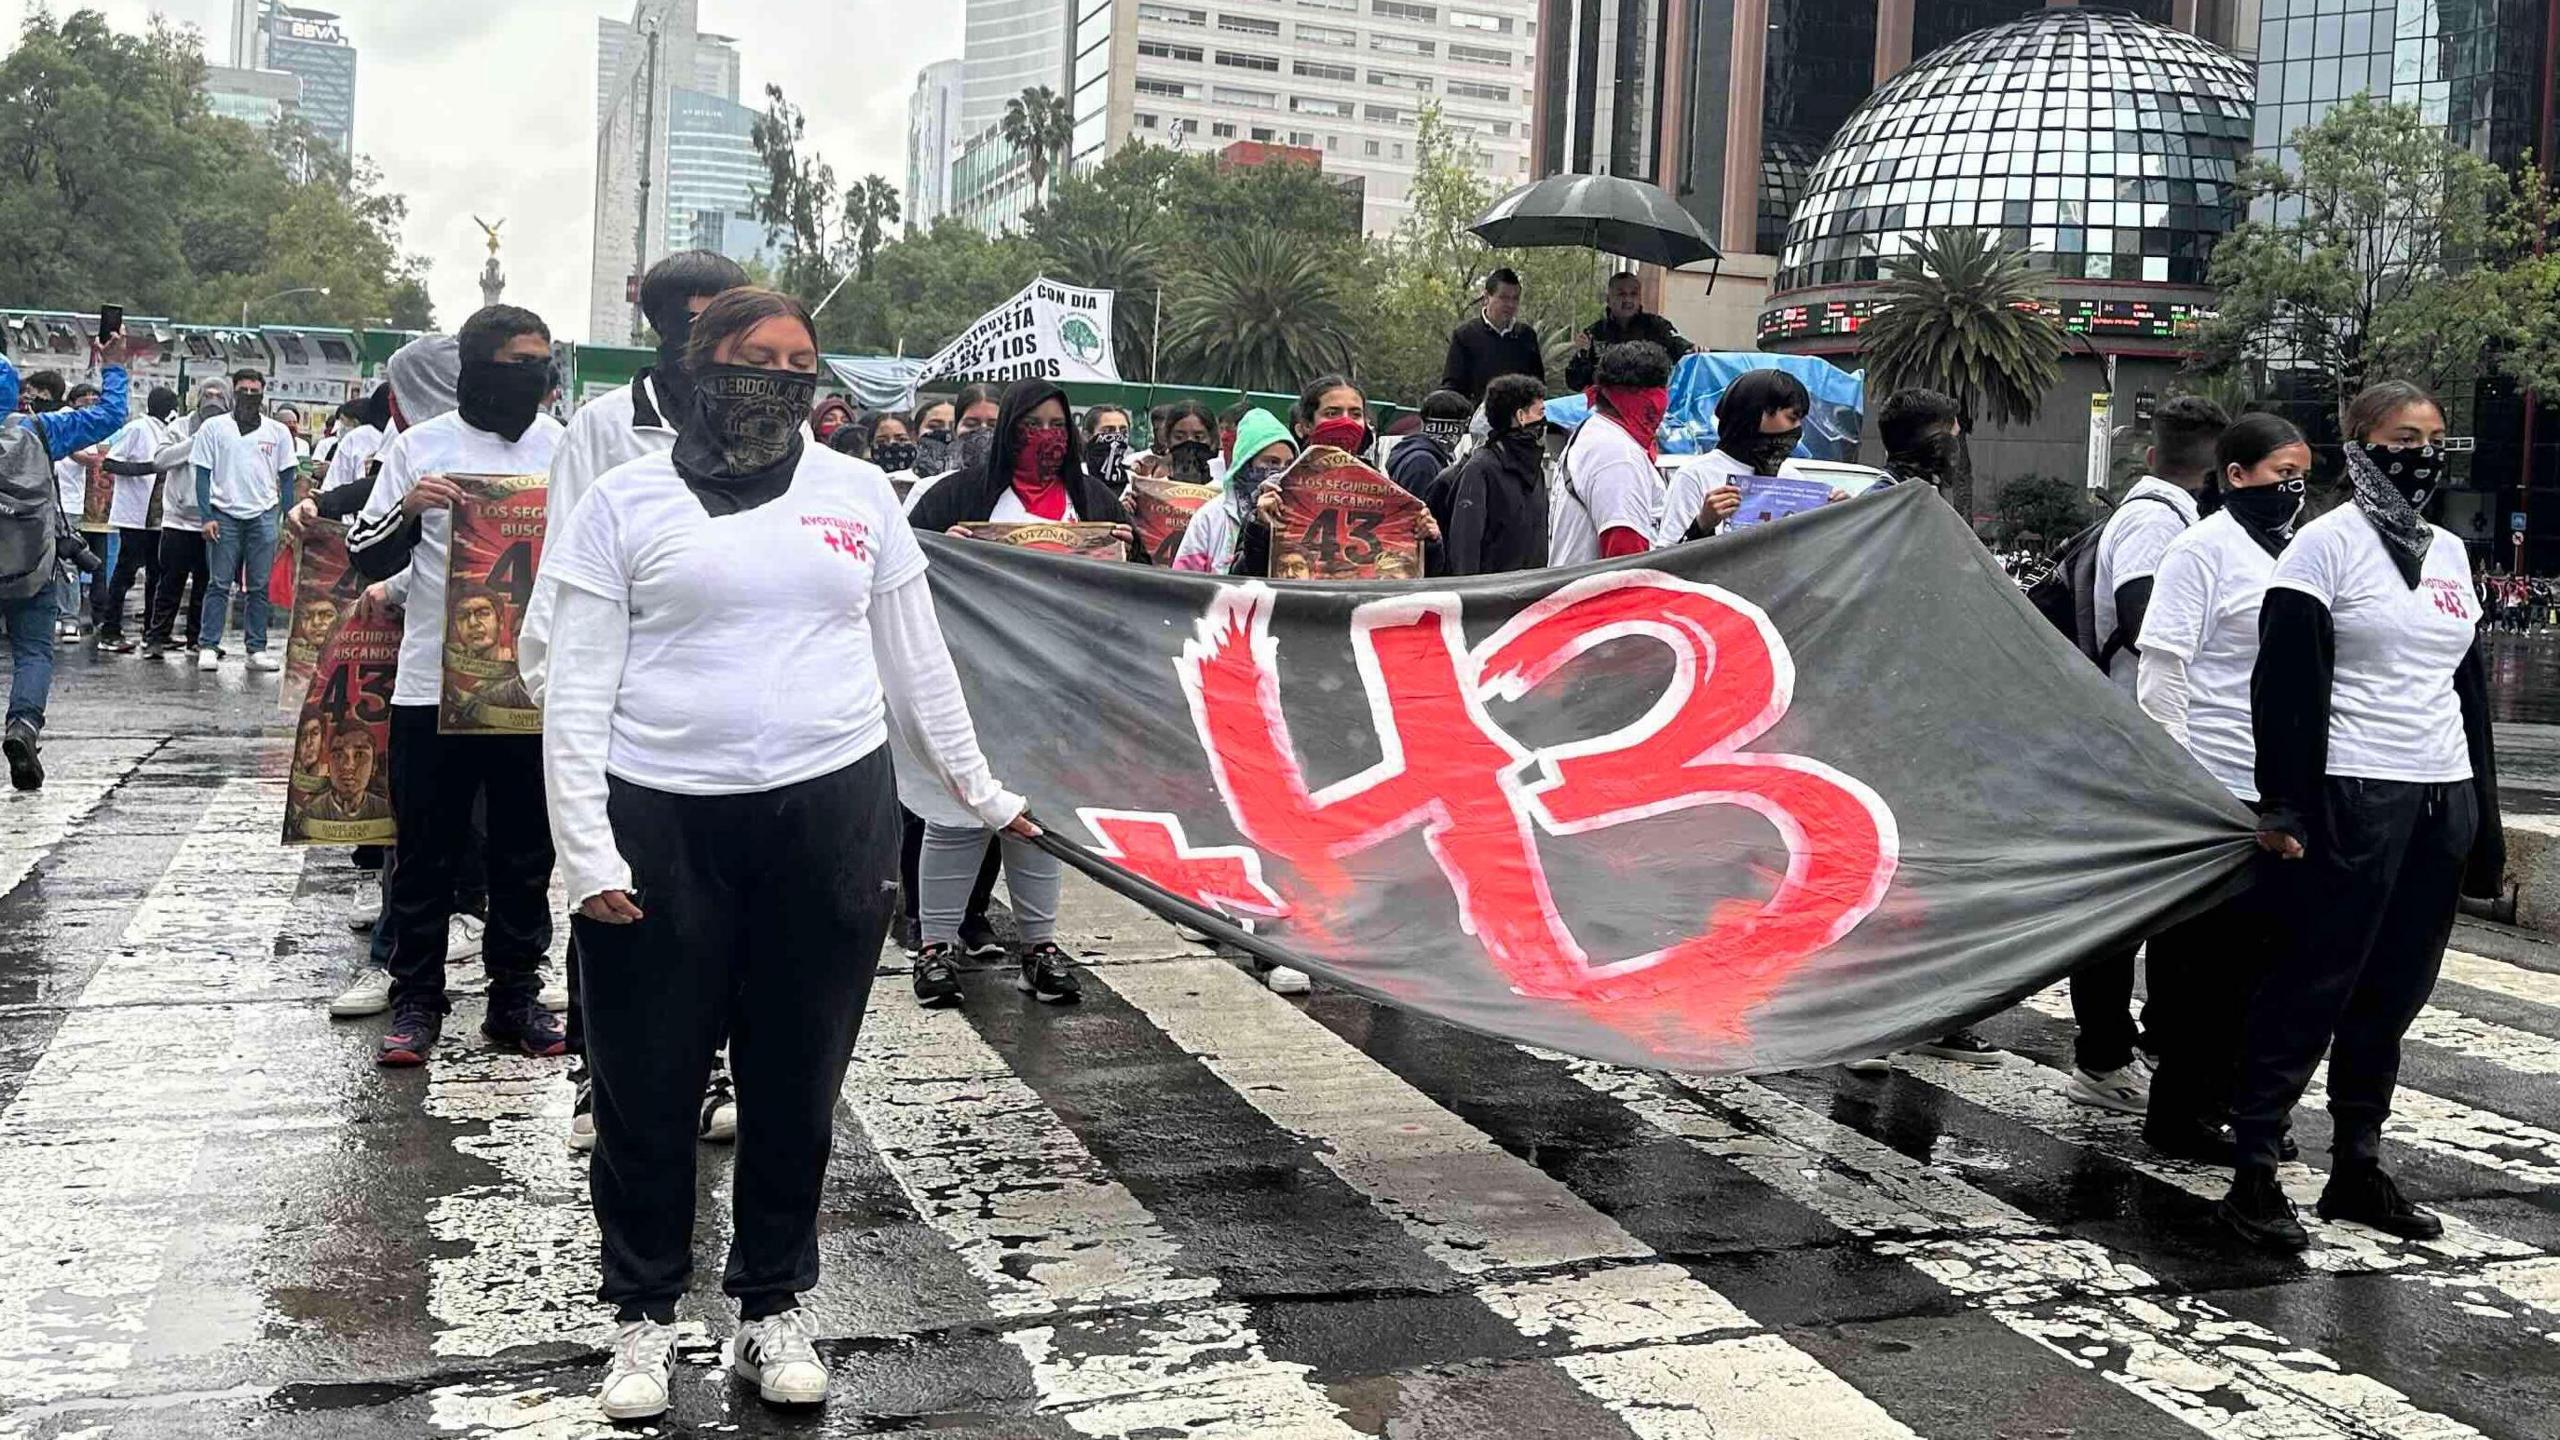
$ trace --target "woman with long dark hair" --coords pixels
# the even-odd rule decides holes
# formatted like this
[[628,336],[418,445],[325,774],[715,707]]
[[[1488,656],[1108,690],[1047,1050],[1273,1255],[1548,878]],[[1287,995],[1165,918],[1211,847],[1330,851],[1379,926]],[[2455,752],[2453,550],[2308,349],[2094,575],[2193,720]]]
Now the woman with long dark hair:
[[2279,858],[2273,906],[2283,938],[2249,1012],[2233,1102],[2234,1182],[2218,1213],[2244,1240],[2270,1249],[2303,1250],[2309,1240],[2275,1175],[2288,1118],[2325,1051],[2333,1130],[2330,1177],[2316,1207],[2320,1216],[2421,1240],[2442,1234],[2442,1221],[2409,1201],[2381,1165],[2380,1140],[2396,1083],[2401,1038],[2432,992],[2461,893],[2494,897],[2503,882],[2504,857],[2474,580],[2463,542],[2421,515],[2445,475],[2445,417],[2431,395],[2402,381],[2367,386],[2346,408],[2342,426],[2353,501],[2304,526],[2276,564],[2263,605],[2251,696],[2261,846]]
[[543,741],[553,829],[576,918],[597,1138],[590,1181],[602,1242],[603,1292],[621,1323],[599,1401],[611,1420],[652,1418],[667,1409],[675,1306],[690,1271],[695,1189],[692,1120],[715,1048],[727,1034],[740,1105],[732,1245],[722,1286],[741,1306],[731,1363],[771,1404],[819,1404],[828,1378],[799,1296],[819,1281],[816,1218],[836,1104],[894,905],[899,808],[887,740],[893,732],[950,805],[1013,838],[1037,835],[1023,804],[989,774],[933,612],[923,554],[878,469],[806,440],[819,362],[812,324],[798,301],[767,289],[723,293],[694,322],[687,349],[695,406],[672,451],[633,460],[598,479],[544,565],[558,585]]

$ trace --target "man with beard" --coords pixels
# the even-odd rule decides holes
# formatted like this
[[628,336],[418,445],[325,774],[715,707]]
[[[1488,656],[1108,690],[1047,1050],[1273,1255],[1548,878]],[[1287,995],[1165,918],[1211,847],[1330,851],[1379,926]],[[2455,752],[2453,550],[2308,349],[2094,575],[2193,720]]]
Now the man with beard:
[[539,1006],[540,962],[551,938],[548,890],[553,862],[538,735],[439,734],[453,504],[462,496],[452,474],[539,474],[550,467],[564,427],[542,411],[555,388],[549,327],[533,312],[500,304],[476,312],[455,336],[457,410],[407,429],[383,454],[372,494],[348,533],[350,558],[368,580],[385,581],[405,568],[411,572],[391,712],[391,802],[400,836],[384,923],[393,926],[391,1021],[379,1043],[377,1062],[388,1067],[422,1065],[440,1037],[448,1002],[445,972],[457,882],[466,878],[475,804],[485,805],[488,920],[483,956],[490,988],[483,1035],[531,1056],[556,1056],[566,1049],[560,1023]]
[[[659,340],[657,364],[641,371],[630,385],[585,403],[574,413],[549,466],[545,546],[565,532],[580,499],[601,475],[640,457],[671,450],[692,407],[693,381],[683,359],[694,319],[718,294],[747,285],[750,279],[737,263],[714,251],[694,250],[671,254],[654,264],[642,279],[640,304]],[[530,703],[539,704],[547,680],[550,622],[557,599],[556,583],[538,576],[517,640],[518,674]],[[715,1060],[700,1115],[698,1136],[722,1142],[735,1136],[735,1096],[724,1064]],[[584,1023],[578,955],[573,941],[566,963],[570,1001],[564,1040],[570,1055],[583,1056]],[[593,1146],[592,1091],[580,1059],[577,1064],[570,1144],[582,1150]]]

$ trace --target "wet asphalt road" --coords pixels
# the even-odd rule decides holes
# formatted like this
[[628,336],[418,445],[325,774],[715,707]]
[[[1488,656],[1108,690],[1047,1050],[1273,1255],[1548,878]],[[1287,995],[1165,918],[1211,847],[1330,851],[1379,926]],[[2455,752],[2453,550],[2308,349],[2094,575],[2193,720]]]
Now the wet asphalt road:
[[[2150,1156],[2129,1121],[2066,1104],[2067,1012],[2053,993],[1983,1027],[2014,1054],[1988,1071],[1907,1057],[1886,1077],[1825,1070],[1746,1081],[1675,1081],[1529,1053],[1336,994],[1285,1002],[1127,905],[1071,880],[1064,936],[1093,968],[1087,1005],[1041,1011],[981,973],[961,1014],[921,1012],[885,978],[840,1109],[816,1294],[837,1392],[821,1416],[776,1418],[717,1368],[724,1151],[701,1149],[702,1243],[671,1435],[1638,1437],[2545,1437],[2560,1420],[2560,948],[2471,925],[2409,1049],[2391,1154],[2411,1191],[2447,1214],[2448,1237],[2428,1246],[2324,1224],[2300,1261],[2235,1253],[2208,1224],[2219,1175]],[[467,1002],[429,1070],[381,1073],[369,1061],[376,1022],[331,1023],[321,1008],[363,951],[339,918],[361,882],[340,852],[278,849],[282,744],[263,729],[273,681],[65,653],[46,791],[0,798],[0,1437],[588,1436],[605,1322],[563,1067],[485,1050]],[[2560,815],[2560,732],[2519,721],[2505,731],[2515,806]],[[2509,667],[2554,696],[2511,695],[2518,717],[2560,717],[2560,644]],[[2292,1187],[2307,1202],[2326,1162],[2327,1118],[2306,1109]]]

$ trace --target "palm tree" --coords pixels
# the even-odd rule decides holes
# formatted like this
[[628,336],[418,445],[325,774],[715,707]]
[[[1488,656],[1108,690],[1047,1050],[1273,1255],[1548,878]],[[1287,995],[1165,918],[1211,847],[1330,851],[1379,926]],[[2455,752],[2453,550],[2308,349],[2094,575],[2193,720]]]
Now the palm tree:
[[1114,352],[1124,375],[1154,377],[1159,371],[1153,354],[1158,318],[1155,313],[1164,283],[1158,247],[1145,225],[1132,223],[1107,230],[1066,235],[1046,248],[1047,274],[1068,284],[1116,292]]
[[867,282],[871,275],[874,258],[883,240],[886,229],[899,223],[902,217],[900,192],[889,180],[875,173],[867,176],[847,188],[844,199],[844,227],[852,235],[858,259],[858,275]]
[[1917,385],[1942,390],[1956,400],[1968,431],[1978,420],[2004,426],[2032,422],[2046,394],[2059,383],[2065,331],[2043,307],[2043,293],[2024,255],[1972,228],[1948,228],[1930,232],[1907,254],[1892,262],[1874,313],[1861,332],[1861,349],[1873,372],[1870,389],[1880,394]]
[[1047,86],[1027,87],[1020,95],[1008,101],[1000,126],[1000,136],[1018,153],[1026,154],[1035,207],[1041,200],[1054,160],[1073,139],[1073,115],[1070,105]]
[[1181,357],[1194,382],[1230,388],[1293,391],[1311,377],[1348,368],[1354,351],[1348,305],[1327,253],[1279,231],[1235,234],[1201,254],[1180,280],[1175,319],[1166,337],[1167,351]]

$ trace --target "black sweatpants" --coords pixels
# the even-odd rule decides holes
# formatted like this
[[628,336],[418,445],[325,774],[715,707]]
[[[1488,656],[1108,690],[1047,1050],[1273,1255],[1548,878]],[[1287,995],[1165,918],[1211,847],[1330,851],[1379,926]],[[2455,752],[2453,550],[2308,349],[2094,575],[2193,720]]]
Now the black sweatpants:
[[2324,1051],[2328,1051],[2333,1175],[2378,1163],[2379,1141],[2396,1083],[2402,1037],[2431,993],[2454,922],[2460,882],[2478,825],[2477,803],[2470,783],[2420,784],[2329,776],[2324,782],[2324,804],[2307,821],[2306,857],[2279,865],[2272,915],[2282,933],[2270,970],[2248,1014],[2232,1109],[2239,1166],[2276,1166],[2282,1132]]
[[163,648],[172,647],[172,627],[180,615],[180,593],[184,589],[185,640],[180,648],[192,648],[200,630],[200,617],[207,586],[207,543],[200,531],[170,525],[159,530],[158,568],[149,596],[144,639]]
[[2276,938],[2268,922],[2268,886],[2279,883],[2272,856],[2260,855],[2257,887],[2152,938],[2147,949],[2150,1037],[2160,1061],[2151,1084],[2148,1123],[2166,1128],[2198,1122],[2216,1128],[2228,1122],[2246,1015],[2269,964]]
[[393,1003],[420,996],[445,1010],[448,937],[457,894],[476,888],[468,875],[475,799],[485,801],[487,828],[480,852],[484,859],[488,908],[484,955],[491,1012],[534,1004],[540,988],[539,965],[552,936],[548,888],[554,860],[546,808],[540,736],[441,736],[435,706],[391,706],[390,782],[399,839],[383,923],[392,926]]
[[93,587],[92,621],[99,633],[109,639],[122,638],[125,610],[135,576],[146,575],[144,615],[148,620],[152,593],[157,589],[159,531],[121,526],[116,532],[118,539],[117,561],[109,577]]
[[2132,1011],[2138,948],[2129,948],[2091,959],[2069,976],[2069,996],[2076,1026],[2074,1057],[2076,1067],[2094,1076],[2119,1069],[2132,1061],[2140,1035]]
[[695,1120],[714,1051],[726,1035],[738,1101],[732,1241],[722,1286],[750,1321],[791,1308],[819,1279],[816,1220],[837,1102],[894,909],[899,818],[890,758],[886,746],[841,771],[775,791],[727,796],[678,796],[611,779],[608,808],[616,846],[634,870],[633,896],[645,918],[626,926],[574,918],[597,1139],[589,1177],[602,1243],[603,1296],[624,1318],[670,1319],[690,1273],[695,1194]]

